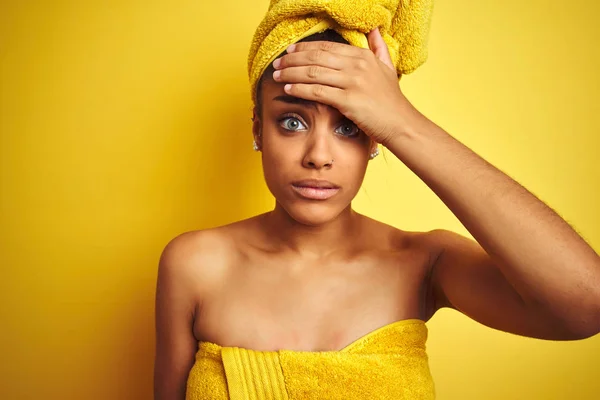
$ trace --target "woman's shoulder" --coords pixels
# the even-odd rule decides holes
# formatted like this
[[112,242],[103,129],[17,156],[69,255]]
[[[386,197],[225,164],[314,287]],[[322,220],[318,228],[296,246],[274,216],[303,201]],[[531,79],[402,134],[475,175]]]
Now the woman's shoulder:
[[387,250],[399,250],[414,249],[418,248],[423,249],[429,246],[429,237],[431,232],[427,231],[416,231],[404,230],[369,217],[364,216],[365,226],[363,230],[363,235],[369,238],[371,245]]
[[161,257],[169,259],[171,264],[185,265],[197,261],[208,260],[222,253],[227,253],[228,242],[227,237],[217,228],[196,230],[180,233],[169,241],[164,248]]
[[256,217],[228,224],[206,229],[188,231],[181,233],[169,240],[161,253],[161,264],[167,264],[190,273],[201,271],[205,273],[217,273],[236,261],[240,254],[241,238],[244,232],[252,231]]
[[236,260],[236,245],[230,226],[226,225],[217,227],[183,232],[170,239],[164,247],[160,256],[159,267],[159,276],[165,276],[178,282],[182,285],[197,289],[201,286],[205,288],[224,279],[229,268]]

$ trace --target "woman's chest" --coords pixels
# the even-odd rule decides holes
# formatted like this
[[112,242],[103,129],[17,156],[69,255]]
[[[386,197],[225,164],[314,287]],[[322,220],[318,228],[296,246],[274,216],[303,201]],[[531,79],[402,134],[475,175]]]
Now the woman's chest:
[[231,276],[218,293],[204,299],[199,316],[194,323],[194,332],[198,340],[216,343],[223,346],[248,348],[262,350],[292,349],[306,351],[320,351],[340,349],[372,330],[398,320],[412,318],[425,319],[426,263],[425,258],[413,258],[403,264],[379,262],[374,266],[365,261],[361,264],[307,266],[247,265]]

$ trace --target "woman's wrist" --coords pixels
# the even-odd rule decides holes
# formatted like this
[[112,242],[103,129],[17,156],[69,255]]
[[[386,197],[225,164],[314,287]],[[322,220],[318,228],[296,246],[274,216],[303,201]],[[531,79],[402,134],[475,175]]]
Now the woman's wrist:
[[392,132],[381,144],[393,152],[397,149],[401,148],[403,142],[407,140],[416,139],[423,133],[432,122],[422,114],[406,99],[401,108],[395,116],[394,120]]

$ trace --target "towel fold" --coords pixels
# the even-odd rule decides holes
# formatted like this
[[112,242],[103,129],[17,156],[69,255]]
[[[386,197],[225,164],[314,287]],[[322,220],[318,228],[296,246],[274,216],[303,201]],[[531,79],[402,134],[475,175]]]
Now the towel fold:
[[290,45],[312,34],[322,32],[328,29],[334,29],[352,45],[368,49],[368,42],[365,34],[378,27],[389,49],[391,58],[399,75],[412,72],[427,60],[427,44],[433,7],[433,0],[271,0],[267,13],[255,32],[248,56],[248,72],[253,102],[256,94],[256,84],[270,63]]
[[236,347],[222,347],[214,343],[200,342],[195,363],[188,378],[186,400],[230,399],[235,400],[364,399],[435,399],[435,388],[429,368],[426,350],[427,328],[423,320],[409,319],[395,322],[382,327],[360,338],[342,350],[317,352],[284,350],[272,351],[259,351]]

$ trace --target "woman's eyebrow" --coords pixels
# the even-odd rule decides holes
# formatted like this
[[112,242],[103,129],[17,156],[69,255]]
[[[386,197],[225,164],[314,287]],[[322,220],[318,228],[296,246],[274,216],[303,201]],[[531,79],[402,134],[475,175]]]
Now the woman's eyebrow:
[[280,95],[273,98],[273,101],[279,101],[290,104],[296,104],[307,107],[312,107],[316,109],[317,109],[317,104],[316,102],[304,99],[289,95]]

